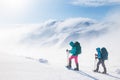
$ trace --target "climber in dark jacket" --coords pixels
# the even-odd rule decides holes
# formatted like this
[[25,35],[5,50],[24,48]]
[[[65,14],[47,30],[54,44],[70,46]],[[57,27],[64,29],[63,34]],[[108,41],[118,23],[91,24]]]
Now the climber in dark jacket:
[[99,69],[99,65],[102,64],[104,71],[101,73],[106,74],[107,72],[105,64],[105,60],[109,59],[108,58],[108,53],[106,49],[106,48],[103,47],[100,51],[100,48],[96,48],[97,53],[98,53],[96,58],[98,58],[99,62],[98,60],[97,67],[94,71],[94,72],[98,72]]

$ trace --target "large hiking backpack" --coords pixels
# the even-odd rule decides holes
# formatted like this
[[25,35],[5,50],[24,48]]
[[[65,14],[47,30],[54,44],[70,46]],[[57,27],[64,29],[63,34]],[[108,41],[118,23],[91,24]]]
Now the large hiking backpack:
[[101,50],[101,55],[103,60],[107,60],[108,58],[108,53],[106,48],[104,46]]
[[79,42],[75,42],[76,52],[76,54],[81,54],[81,47]]

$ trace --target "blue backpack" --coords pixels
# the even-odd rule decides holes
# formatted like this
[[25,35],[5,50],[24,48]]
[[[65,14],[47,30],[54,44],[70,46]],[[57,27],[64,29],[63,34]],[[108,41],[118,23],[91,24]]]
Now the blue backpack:
[[108,60],[108,53],[106,48],[104,46],[101,50],[101,55],[103,60]]

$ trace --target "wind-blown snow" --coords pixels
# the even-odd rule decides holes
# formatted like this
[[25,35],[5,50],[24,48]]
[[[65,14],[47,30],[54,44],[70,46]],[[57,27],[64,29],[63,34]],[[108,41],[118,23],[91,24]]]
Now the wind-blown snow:
[[[85,80],[118,80],[120,79],[119,74],[120,67],[119,60],[120,62],[119,52],[120,42],[119,44],[120,38],[119,36],[120,32],[120,24],[118,19],[120,18],[119,14],[114,15],[108,18],[108,17],[104,20],[100,22],[96,21],[92,19],[84,18],[72,18],[61,21],[57,20],[49,20],[43,23],[34,25],[5,25],[7,26],[1,25],[0,28],[0,80],[9,80],[7,79],[16,80],[66,80],[64,79],[71,80],[80,80],[78,79]],[[70,70],[68,70],[64,67],[67,63],[65,50],[70,48],[69,43],[71,40],[80,42],[82,47],[82,53],[79,57],[79,64],[80,70],[79,72],[75,72]],[[109,75],[98,74],[91,72],[94,68],[94,54],[96,53],[95,48],[97,47],[105,47],[108,49],[109,55],[109,59],[106,63],[107,68]],[[72,67],[75,67],[74,61]],[[102,68],[99,69],[102,71]]]

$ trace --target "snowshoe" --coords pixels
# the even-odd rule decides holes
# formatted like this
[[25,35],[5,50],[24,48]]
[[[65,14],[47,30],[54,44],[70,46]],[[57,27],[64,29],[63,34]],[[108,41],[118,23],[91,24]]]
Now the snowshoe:
[[102,74],[108,74],[106,72],[102,72]]
[[98,72],[98,70],[93,70],[94,72]]
[[66,66],[66,68],[71,69],[71,66]]
[[76,71],[79,71],[79,69],[77,68],[73,69]]

